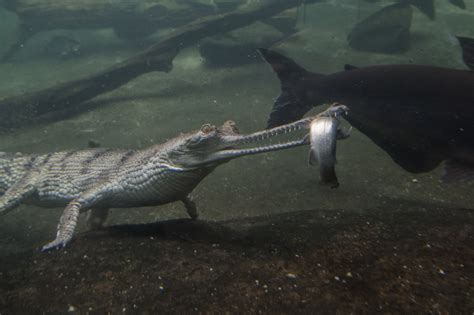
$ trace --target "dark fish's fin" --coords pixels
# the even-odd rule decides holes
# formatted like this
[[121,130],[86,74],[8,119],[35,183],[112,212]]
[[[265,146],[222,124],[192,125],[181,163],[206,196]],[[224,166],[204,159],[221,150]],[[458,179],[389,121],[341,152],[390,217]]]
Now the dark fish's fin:
[[458,160],[450,160],[452,159],[445,161],[444,168],[444,173],[441,179],[444,183],[460,182],[467,181],[474,181],[474,165],[472,164],[456,161]]
[[317,165],[318,163],[317,159],[314,154],[314,151],[312,150],[310,150],[309,155],[308,161],[310,165]]
[[449,0],[450,3],[462,9],[466,9],[466,5],[464,1],[465,0]]
[[458,35],[457,39],[458,39],[462,49],[463,53],[463,59],[465,64],[472,70],[474,70],[474,40],[473,38],[463,37],[459,37]]
[[432,20],[436,19],[435,18],[435,11],[434,0],[413,0],[408,2],[413,5],[418,8],[418,9]]
[[359,68],[355,66],[350,64],[345,64],[344,66],[344,70],[347,71],[358,69]]
[[365,123],[363,124],[352,119],[350,114],[346,118],[352,126],[362,132],[374,142],[378,146],[388,153],[395,163],[396,163],[405,170],[411,173],[421,173],[430,171],[434,169],[442,162],[442,158],[429,152],[433,151],[429,148],[422,150],[409,149],[404,143],[400,144],[393,140],[390,135],[390,130],[382,124],[374,124],[374,125]]
[[292,122],[303,117],[304,115],[312,106],[302,102],[297,92],[300,83],[309,73],[303,68],[290,59],[272,50],[260,48],[259,51],[261,55],[271,66],[273,70],[277,75],[280,80],[281,86],[281,93],[274,104],[267,123],[267,128],[271,128],[277,126]]
[[259,48],[258,50],[261,55],[271,66],[279,78],[283,85],[290,82],[295,81],[299,79],[307,74],[306,70],[291,59],[269,49]]

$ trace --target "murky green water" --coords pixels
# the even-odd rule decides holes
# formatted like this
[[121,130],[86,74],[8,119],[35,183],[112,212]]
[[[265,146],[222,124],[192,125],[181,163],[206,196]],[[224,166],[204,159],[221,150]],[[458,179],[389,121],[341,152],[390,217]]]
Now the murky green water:
[[[258,57],[256,62],[231,66],[211,66],[200,54],[198,44],[182,50],[173,61],[173,68],[169,73],[153,72],[140,76],[117,89],[94,98],[89,109],[0,134],[0,151],[11,152],[38,153],[85,148],[90,140],[99,141],[102,147],[123,148],[141,148],[170,139],[184,132],[197,129],[204,123],[220,124],[227,120],[234,120],[242,134],[264,129],[275,98],[280,94],[279,80],[267,65]],[[439,181],[442,165],[427,173],[413,174],[402,169],[368,137],[355,129],[349,139],[338,143],[336,169],[341,187],[332,189],[319,184],[318,168],[308,165],[308,147],[241,158],[220,166],[197,187],[193,193],[202,221],[217,221],[246,218],[315,209],[329,210],[389,212],[409,203],[422,204],[428,213],[430,208],[472,209],[474,202],[474,181],[444,184]],[[302,6],[295,17],[297,33],[280,34],[280,39],[272,47],[312,71],[326,74],[341,71],[346,63],[361,66],[384,64],[422,64],[467,70],[462,60],[461,49],[454,36],[474,37],[474,3],[468,2],[465,11],[443,0],[435,1],[436,17],[433,21],[413,6],[409,45],[407,51],[391,54],[353,50],[345,39],[355,23],[387,5],[389,1],[370,2],[337,0],[306,5],[304,22]],[[157,33],[148,38],[129,40],[117,37],[109,25],[95,25],[87,21],[73,29],[58,30],[48,24],[48,30],[36,33],[8,60],[0,63],[0,97],[16,96],[46,88],[61,82],[82,78],[121,62],[138,53],[180,25],[157,28]],[[30,205],[24,205],[0,218],[0,255],[6,257],[14,253],[34,251],[53,237],[61,209],[45,209]],[[144,223],[187,217],[181,202],[156,207],[112,210],[106,225]],[[44,53],[43,47],[57,34],[69,37],[80,43],[82,52],[79,56],[60,58]],[[6,52],[18,29],[18,19],[27,19],[27,15],[18,17],[14,12],[1,9],[0,52]],[[247,26],[247,33],[269,32],[260,23]],[[214,1],[201,1],[193,10],[215,6]],[[81,217],[79,232],[86,231]],[[318,113],[322,108],[314,108],[310,113]],[[468,233],[472,236],[472,222],[466,222],[471,228]],[[261,46],[269,47],[268,41],[264,41]],[[74,243],[67,249],[74,252]],[[179,7],[191,5],[184,2]]]

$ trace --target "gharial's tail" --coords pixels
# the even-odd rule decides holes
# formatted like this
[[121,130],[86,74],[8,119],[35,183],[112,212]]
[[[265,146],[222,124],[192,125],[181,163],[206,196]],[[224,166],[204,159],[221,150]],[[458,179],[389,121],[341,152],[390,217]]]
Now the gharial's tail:
[[11,164],[14,156],[15,155],[3,152],[0,152],[0,196],[4,194],[4,192],[8,189],[9,185],[9,180],[12,174],[11,168]]
[[279,78],[281,83],[281,94],[276,100],[274,104],[267,123],[267,128],[270,128],[289,123],[297,120],[303,117],[306,112],[312,107],[312,104],[305,104],[302,96],[299,95],[301,90],[301,83],[310,73],[296,63],[292,60],[272,50],[260,48],[259,51],[261,55],[270,65]]

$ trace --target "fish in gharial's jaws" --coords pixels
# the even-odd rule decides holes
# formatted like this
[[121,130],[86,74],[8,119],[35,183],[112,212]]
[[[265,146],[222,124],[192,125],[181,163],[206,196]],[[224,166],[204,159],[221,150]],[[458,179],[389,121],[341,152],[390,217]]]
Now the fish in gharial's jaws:
[[[326,75],[307,71],[292,60],[274,51],[266,49],[260,49],[261,56],[271,65],[281,82],[281,93],[274,104],[269,117],[267,128],[273,127],[300,119],[314,106],[331,102],[338,102],[351,105],[351,113],[347,118],[348,122],[364,134],[387,153],[400,166],[405,170],[412,173],[428,172],[436,168],[441,162],[446,161],[445,174],[442,179],[445,182],[474,180],[474,71],[417,65],[382,65],[362,67],[346,66],[346,70]],[[460,38],[467,67],[474,68],[474,44],[472,39]]]
[[336,158],[336,146],[337,140],[349,138],[351,129],[345,130],[340,128],[340,122],[337,117],[321,116],[311,122],[309,135],[311,146],[309,157],[309,165],[319,165],[320,180],[323,184],[327,184],[332,188],[337,188],[339,185],[335,170]]

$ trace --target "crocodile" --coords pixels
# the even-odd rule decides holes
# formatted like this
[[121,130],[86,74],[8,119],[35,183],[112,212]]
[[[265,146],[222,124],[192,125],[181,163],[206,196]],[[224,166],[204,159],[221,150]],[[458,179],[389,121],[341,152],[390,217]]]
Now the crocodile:
[[312,119],[323,116],[339,116],[347,113],[348,108],[344,105],[334,105],[316,116],[304,118],[289,124],[245,135],[239,133],[234,122],[228,121],[219,127],[205,123],[198,131],[186,133],[165,142],[140,150],[125,150],[102,148],[28,155],[3,153],[0,157],[0,214],[4,214],[24,203],[45,207],[66,206],[58,223],[56,238],[42,247],[42,251],[62,248],[71,241],[80,213],[88,210],[87,221],[90,228],[100,228],[105,221],[109,208],[124,208],[159,205],[182,200],[190,217],[195,219],[199,215],[190,194],[194,188],[219,165],[239,157],[301,146],[309,143],[307,136],[297,140],[289,140],[285,142],[249,147],[253,143],[269,140],[274,137],[294,131],[308,129]]

